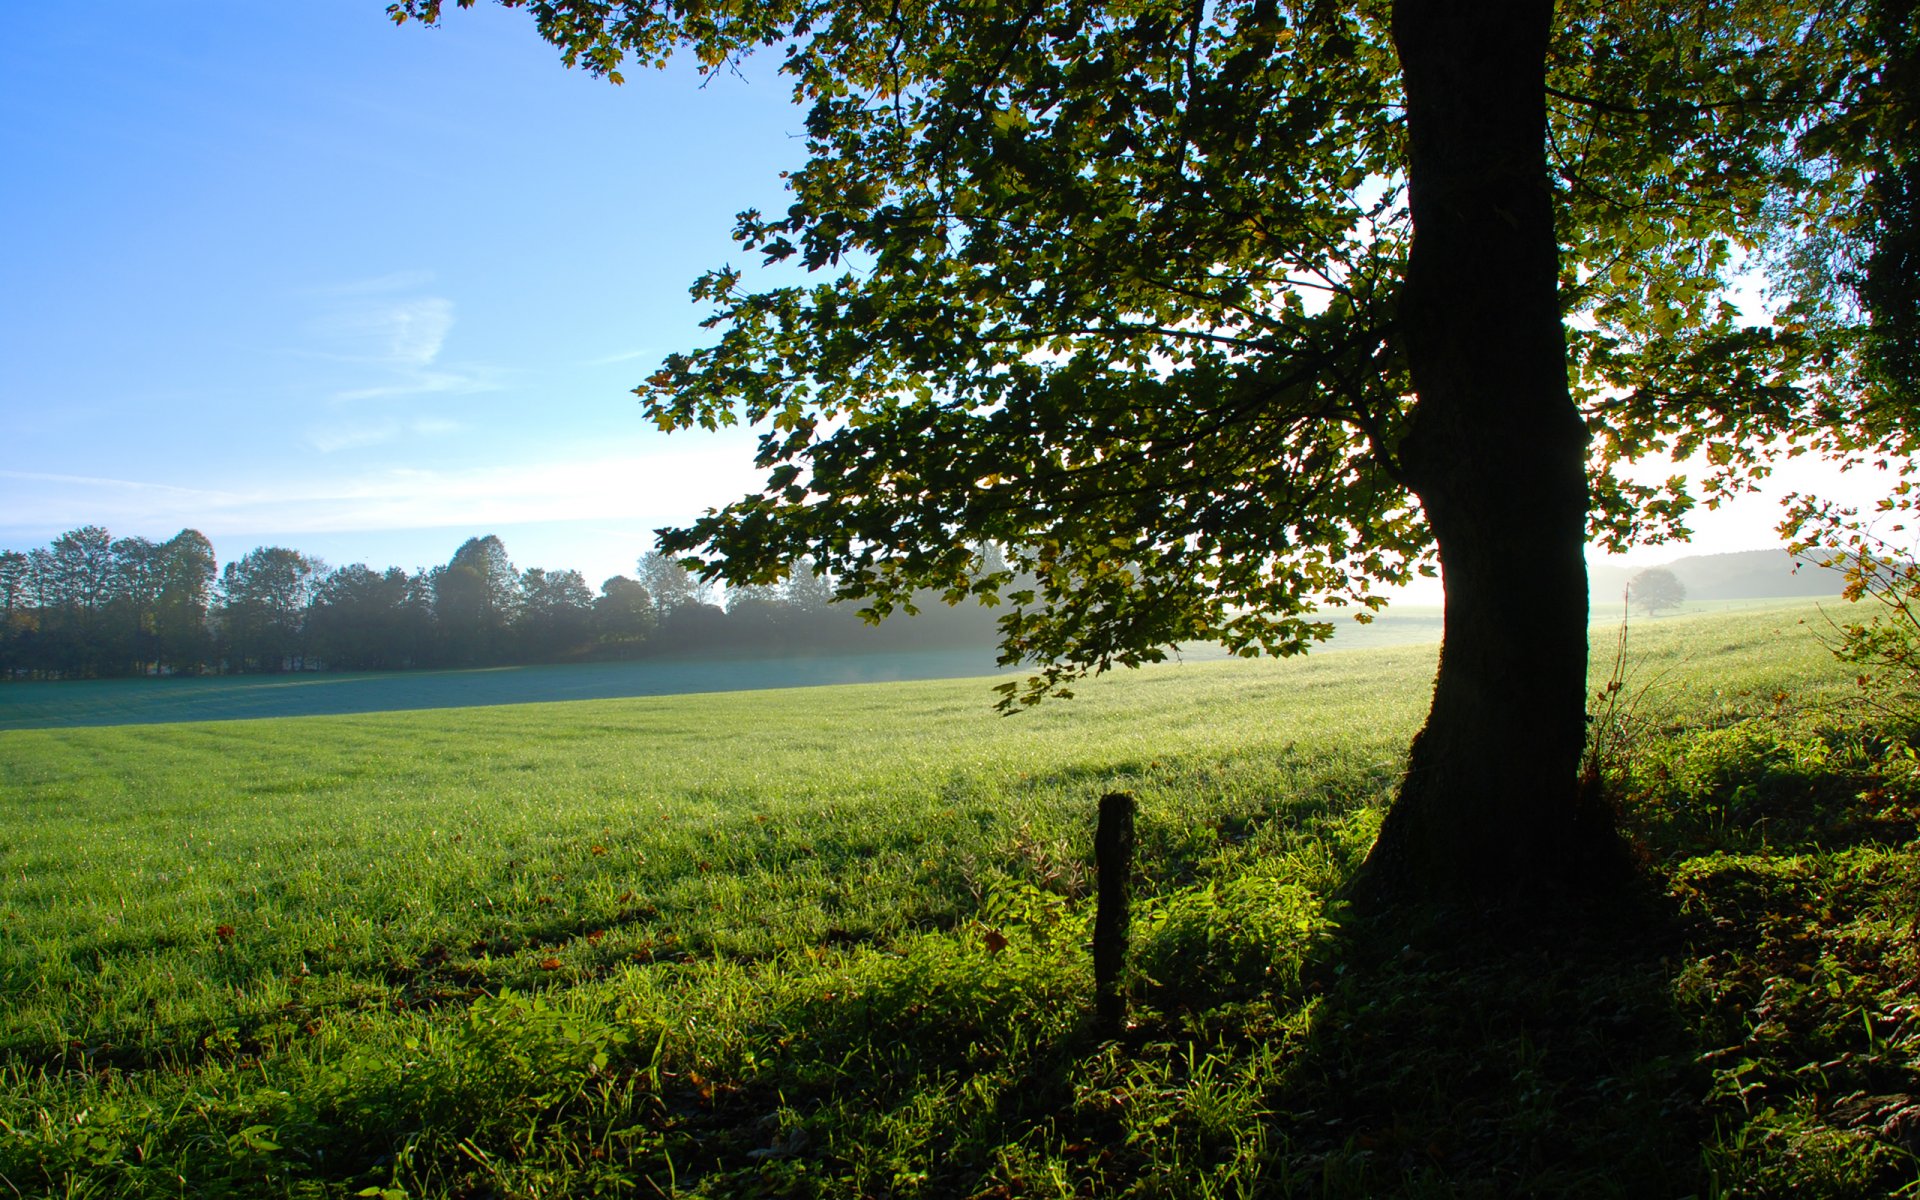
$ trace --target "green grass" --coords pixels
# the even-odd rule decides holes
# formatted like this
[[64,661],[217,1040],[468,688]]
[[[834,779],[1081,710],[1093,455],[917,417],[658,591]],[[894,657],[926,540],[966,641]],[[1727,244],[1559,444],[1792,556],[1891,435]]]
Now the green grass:
[[[1864,711],[1797,608],[1668,618],[1636,626],[1617,776],[1657,894],[1633,932],[1544,941],[1523,928],[1490,940],[1437,914],[1423,937],[1386,936],[1329,899],[1366,850],[1426,702],[1432,647],[1386,648],[1294,662],[1194,662],[1098,680],[1071,702],[999,719],[982,679],[259,721],[14,731],[0,744],[0,1195],[584,1195],[1883,1194],[1916,1178],[1908,1146],[1920,1127],[1912,978],[1914,769],[1903,733]],[[1142,803],[1135,1026],[1116,1042],[1094,1034],[1086,942],[1093,802],[1114,787]]]
[[[853,654],[797,654],[783,657],[727,656],[648,658],[640,661],[452,670],[216,676],[0,683],[0,730],[211,721],[422,710],[895,681],[977,677],[996,673],[994,649],[982,646]],[[1365,625],[1336,615],[1331,649],[1347,650],[1439,642],[1441,609],[1403,605]],[[1187,652],[1192,661],[1217,661],[1224,653],[1210,645]]]
[[841,655],[802,655],[778,658],[723,657],[453,670],[282,674],[0,683],[0,730],[248,719],[436,709],[854,683],[988,675],[995,671],[993,651],[984,648]]

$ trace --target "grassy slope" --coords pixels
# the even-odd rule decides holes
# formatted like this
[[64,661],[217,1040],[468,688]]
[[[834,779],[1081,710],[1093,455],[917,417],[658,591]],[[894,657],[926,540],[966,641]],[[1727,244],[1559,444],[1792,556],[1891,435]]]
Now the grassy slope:
[[[981,680],[293,720],[0,734],[0,1176],[25,1194],[344,1194],[561,1195],[679,1188],[713,1194],[1224,1194],[1248,1187],[1339,1194],[1679,1194],[1710,1189],[1872,1195],[1912,1178],[1910,913],[1911,761],[1868,733],[1841,677],[1789,612],[1664,619],[1635,634],[1641,700],[1622,777],[1661,892],[1633,937],[1476,944],[1437,916],[1428,937],[1385,941],[1326,901],[1366,846],[1423,705],[1432,649],[1390,649],[1300,663],[1195,663],[1098,682],[1071,703],[999,720]],[[1118,1044],[1087,1031],[1086,896],[1091,801],[1114,786],[1141,796],[1143,891],[1137,1026]]]

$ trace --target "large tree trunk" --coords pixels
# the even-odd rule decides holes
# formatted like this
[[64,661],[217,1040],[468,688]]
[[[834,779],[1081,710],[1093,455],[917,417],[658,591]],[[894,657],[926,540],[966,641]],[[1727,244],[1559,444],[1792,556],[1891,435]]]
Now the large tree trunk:
[[1446,593],[1444,641],[1430,718],[1414,744],[1406,778],[1362,877],[1362,893],[1453,901],[1536,900],[1592,885],[1595,869],[1618,861],[1611,825],[1589,811],[1577,779],[1583,747],[1588,608],[1583,546],[1587,507],[1585,426],[1569,395],[1565,341],[1557,298],[1558,261],[1545,152],[1545,62],[1553,0],[1395,0],[1393,31],[1405,82],[1413,243],[1399,319],[1418,401],[1401,462],[1436,536]]

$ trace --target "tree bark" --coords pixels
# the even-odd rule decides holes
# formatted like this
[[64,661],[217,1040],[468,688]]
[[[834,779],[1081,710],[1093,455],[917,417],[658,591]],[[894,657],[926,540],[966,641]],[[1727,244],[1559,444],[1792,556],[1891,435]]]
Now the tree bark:
[[1612,824],[1590,811],[1577,780],[1584,744],[1588,614],[1584,548],[1587,507],[1585,426],[1569,394],[1565,340],[1557,294],[1558,256],[1546,155],[1545,65],[1553,0],[1395,0],[1392,29],[1406,90],[1412,247],[1399,318],[1417,400],[1401,450],[1401,465],[1435,533],[1446,596],[1443,646],[1430,716],[1412,749],[1408,772],[1360,880],[1362,894],[1461,902],[1536,900],[1585,889],[1618,858]]

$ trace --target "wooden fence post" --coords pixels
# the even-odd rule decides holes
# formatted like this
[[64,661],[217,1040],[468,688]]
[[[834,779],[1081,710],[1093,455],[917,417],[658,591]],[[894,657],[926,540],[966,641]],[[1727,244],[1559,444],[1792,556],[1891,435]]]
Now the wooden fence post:
[[1095,839],[1095,857],[1097,900],[1093,940],[1097,1024],[1104,1035],[1115,1036],[1124,1029],[1127,1000],[1124,978],[1130,927],[1130,884],[1135,841],[1136,800],[1131,793],[1115,792],[1101,797]]

